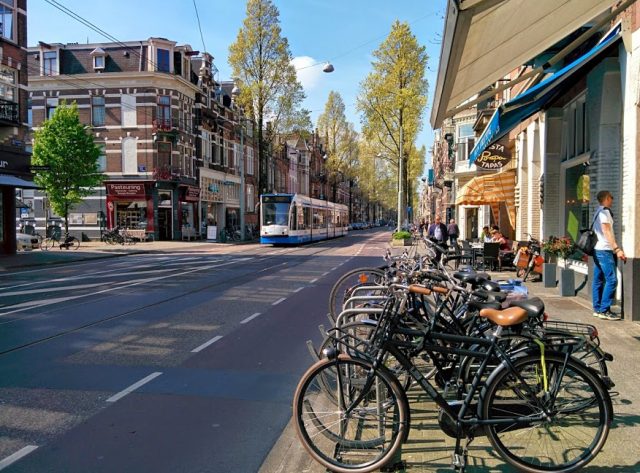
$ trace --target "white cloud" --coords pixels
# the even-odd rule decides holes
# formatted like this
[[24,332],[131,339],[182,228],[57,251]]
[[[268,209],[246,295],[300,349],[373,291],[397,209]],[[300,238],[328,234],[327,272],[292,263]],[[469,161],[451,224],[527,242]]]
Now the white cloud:
[[319,81],[322,74],[322,64],[316,65],[318,61],[312,57],[306,56],[299,56],[292,59],[291,63],[296,69],[298,80],[306,91],[308,91],[315,88]]

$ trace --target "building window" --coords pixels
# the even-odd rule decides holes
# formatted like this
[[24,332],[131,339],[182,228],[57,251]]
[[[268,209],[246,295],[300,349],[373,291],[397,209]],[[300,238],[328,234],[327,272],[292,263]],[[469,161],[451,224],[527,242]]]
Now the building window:
[[58,75],[57,58],[57,51],[44,51],[42,55],[43,56],[42,63],[43,71],[43,75],[47,76]]
[[254,175],[254,149],[249,146],[245,148],[246,152],[246,157],[245,161],[246,173],[249,175]]
[[123,174],[138,174],[137,159],[137,138],[133,137],[127,137],[122,140],[122,164]]
[[232,161],[232,157],[233,149],[230,142],[228,140],[224,140],[224,145],[223,154],[222,165],[228,167],[230,162],[229,159],[231,155],[231,163]]
[[221,164],[223,151],[223,138],[218,136],[215,136],[213,142],[214,143],[213,148],[213,164]]
[[158,96],[157,109],[157,117],[158,127],[162,129],[171,129],[172,124],[171,117],[171,96]]
[[58,105],[58,98],[47,98],[46,101],[46,119],[51,119],[53,116]]
[[100,150],[100,154],[99,154],[97,162],[98,162],[98,172],[106,172],[107,168],[106,151],[106,144],[99,144],[98,146]]
[[160,168],[169,169],[171,165],[171,160],[172,148],[171,143],[167,142],[157,142],[158,158],[158,167]]
[[0,98],[12,102],[18,102],[18,97],[16,85],[16,70],[5,66],[0,66]]
[[589,215],[589,204],[591,200],[590,187],[590,181],[588,161],[587,156],[566,162],[566,168],[563,163],[564,181],[564,201],[562,207],[564,207],[564,225],[565,229],[564,234],[570,237],[575,241],[578,239],[580,231],[585,228],[589,228],[591,221]]
[[202,153],[201,159],[206,163],[211,163],[211,143],[210,132],[206,130],[202,130],[201,140],[202,138],[201,155]]
[[586,103],[586,96],[584,94],[563,108],[563,116],[562,161],[564,161],[581,155],[590,151],[590,139],[588,129],[588,117]]
[[31,128],[33,125],[33,116],[32,99],[29,98],[27,101],[27,123]]
[[93,61],[93,68],[99,70],[103,70],[105,67],[105,56],[94,56]]
[[5,38],[15,42],[14,35],[14,0],[0,0],[0,35]]
[[255,197],[254,186],[250,184],[247,184],[246,189],[246,208],[249,212],[253,212],[255,208]]
[[234,159],[233,160],[233,165],[236,170],[240,170],[240,163],[241,157],[240,152],[241,154],[241,148],[239,143],[234,143],[233,150]]
[[92,96],[91,99],[92,126],[97,127],[101,127],[105,125],[105,96]]
[[170,51],[166,49],[158,48],[156,56],[156,70],[159,72],[163,72],[170,73]]
[[121,119],[122,127],[137,127],[137,108],[136,97],[133,95],[123,94],[121,97]]

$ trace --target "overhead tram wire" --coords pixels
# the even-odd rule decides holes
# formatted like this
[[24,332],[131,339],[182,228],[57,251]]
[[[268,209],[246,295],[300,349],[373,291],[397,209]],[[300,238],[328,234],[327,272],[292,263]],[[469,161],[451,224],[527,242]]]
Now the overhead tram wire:
[[204,51],[208,51],[207,50],[205,43],[201,26],[200,17],[199,18],[198,8],[196,2],[196,0],[193,0],[193,3],[197,20],[197,23],[202,42],[203,47]]

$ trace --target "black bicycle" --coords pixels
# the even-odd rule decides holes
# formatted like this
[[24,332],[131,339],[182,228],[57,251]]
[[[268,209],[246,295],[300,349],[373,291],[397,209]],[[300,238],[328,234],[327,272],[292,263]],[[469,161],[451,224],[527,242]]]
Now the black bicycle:
[[[325,357],[312,366],[303,376],[296,389],[293,406],[295,423],[299,438],[312,457],[332,471],[365,473],[379,469],[392,459],[406,439],[410,429],[409,402],[405,391],[393,372],[384,365],[390,354],[440,408],[439,424],[444,433],[457,439],[452,464],[457,471],[464,471],[467,463],[467,448],[477,430],[482,428],[497,453],[516,470],[532,473],[553,472],[569,473],[584,467],[597,455],[606,441],[613,416],[611,400],[605,385],[595,372],[571,356],[571,340],[559,350],[557,346],[548,347],[539,339],[537,347],[517,354],[506,353],[499,344],[504,329],[523,324],[531,314],[524,308],[514,307],[506,310],[484,309],[480,314],[496,326],[491,334],[476,337],[429,331],[412,334],[423,337],[420,350],[442,351],[482,359],[463,400],[448,401],[417,368],[407,350],[406,336],[411,334],[400,326],[410,293],[426,294],[429,290],[418,286],[405,287],[394,285],[394,294],[385,307],[385,314],[379,321],[369,349],[365,352],[348,345],[349,355],[339,353],[342,338],[335,335],[336,348],[326,350]],[[501,362],[496,366],[489,362],[497,357]],[[462,448],[461,439],[466,437],[468,443]]]
[[47,238],[42,242],[41,246],[42,250],[48,251],[57,245],[60,249],[64,249],[68,250],[70,249],[77,250],[80,246],[80,240],[74,236],[70,235],[69,233],[65,233],[64,240],[60,238],[59,234],[53,232],[51,236]]

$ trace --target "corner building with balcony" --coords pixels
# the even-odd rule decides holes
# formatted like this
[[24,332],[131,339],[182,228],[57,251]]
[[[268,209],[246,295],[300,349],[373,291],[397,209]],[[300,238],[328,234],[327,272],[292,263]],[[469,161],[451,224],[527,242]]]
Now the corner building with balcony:
[[28,80],[26,46],[27,40],[27,7],[26,0],[0,0],[0,254],[14,254],[16,250],[16,216],[28,210],[23,200],[24,195],[33,192],[34,185],[30,171],[30,154],[25,151],[26,136],[28,132],[27,84]]
[[[201,236],[212,208],[214,213],[209,219],[225,226],[226,209],[239,192],[237,138],[231,129],[216,118],[232,119],[231,99],[223,96],[220,84],[212,80],[212,56],[163,38],[150,38],[145,41],[90,44],[49,44],[42,42],[28,49],[30,81],[29,96],[32,125],[35,129],[51,116],[60,102],[77,103],[81,122],[90,126],[96,143],[101,147],[100,168],[106,179],[103,187],[74,207],[70,216],[70,232],[78,237],[99,238],[102,227],[127,227],[136,237],[160,240],[174,240]],[[56,217],[49,209],[44,195],[35,193],[33,205],[36,228],[42,232]]]

